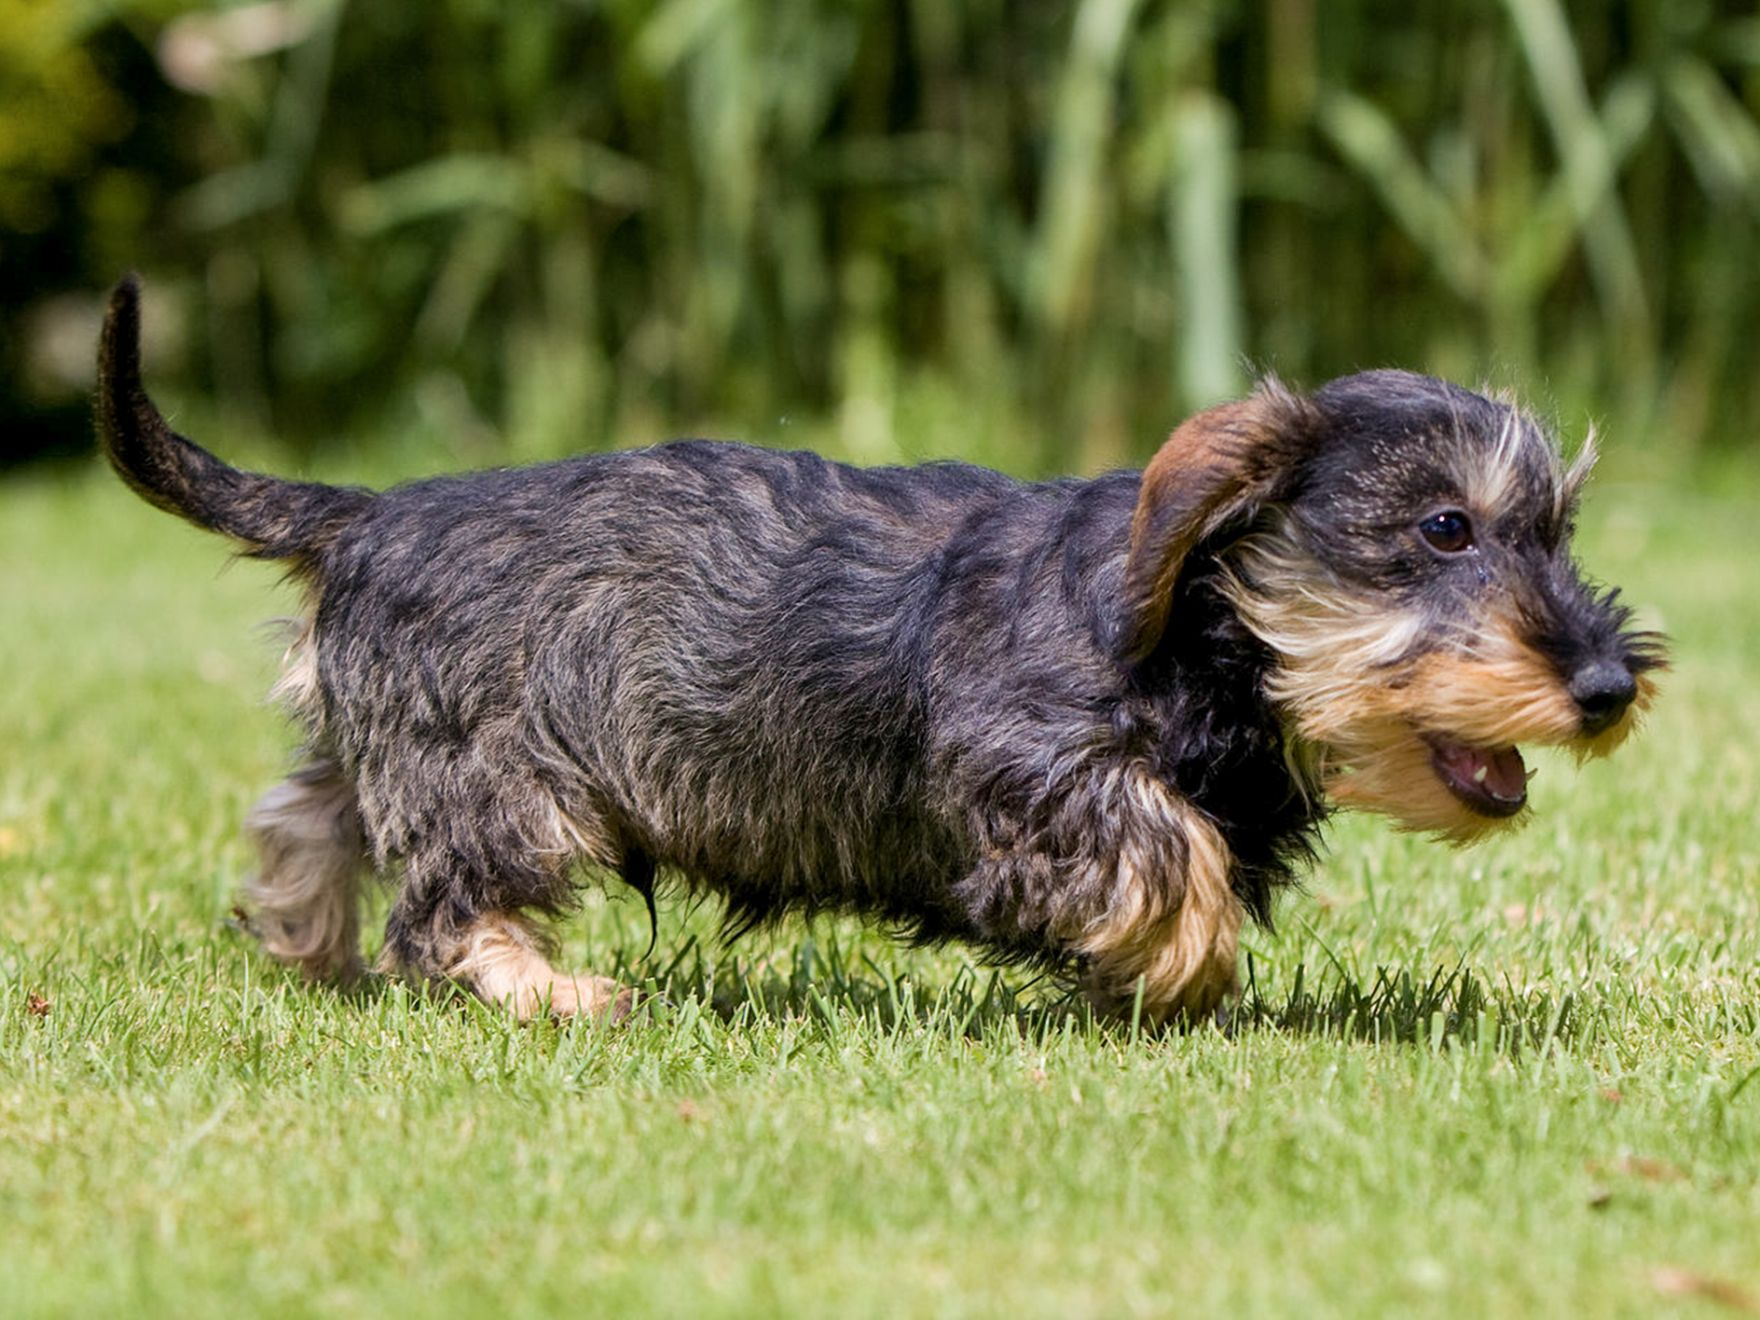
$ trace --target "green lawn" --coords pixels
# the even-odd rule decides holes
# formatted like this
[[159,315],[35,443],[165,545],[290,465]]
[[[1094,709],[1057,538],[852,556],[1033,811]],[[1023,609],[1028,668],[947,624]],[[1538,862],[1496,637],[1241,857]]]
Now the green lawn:
[[1760,1297],[1760,760],[1760,628],[1753,583],[1760,482],[1718,496],[1607,481],[1594,488],[1581,549],[1674,635],[1678,657],[1648,731],[1616,759],[1584,769],[1542,757],[1535,822],[1522,834],[1464,854],[1396,835],[1374,820],[1339,820],[1309,891],[1283,903],[1280,932],[1248,935],[1253,985],[1235,1030],[1138,1039],[1070,1012],[1057,986],[979,967],[962,951],[902,951],[853,924],[794,927],[723,949],[711,913],[664,906],[658,948],[645,964],[646,920],[635,898],[596,899],[566,933],[571,960],[662,981],[670,1003],[630,1029],[512,1025],[483,1007],[386,986],[350,999],[311,990],[261,959],[229,925],[243,811],[285,764],[291,740],[264,701],[275,645],[255,624],[292,605],[271,567],[224,564],[223,545],[148,509],[97,472],[0,484],[0,1310],[9,1315],[761,1314],[1020,1315],[1717,1314]]

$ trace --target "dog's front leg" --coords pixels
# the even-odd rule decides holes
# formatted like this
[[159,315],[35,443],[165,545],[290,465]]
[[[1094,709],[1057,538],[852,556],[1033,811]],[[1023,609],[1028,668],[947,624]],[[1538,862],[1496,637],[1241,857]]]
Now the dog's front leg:
[[1210,1019],[1237,993],[1236,958],[1243,907],[1230,882],[1235,860],[1216,826],[1184,798],[1145,772],[1104,776],[1075,795],[1095,811],[1052,810],[1061,824],[1042,829],[1011,827],[1008,842],[993,841],[982,849],[984,860],[960,887],[975,924],[1000,943],[1018,944],[1023,936],[1045,940],[1082,967],[1082,989],[1099,1012],[1128,1018],[1140,1000],[1144,1023]]
[[1175,811],[1156,837],[1140,840],[1127,838],[1115,856],[1095,859],[1092,865],[1111,872],[1103,907],[1067,913],[1058,933],[1084,960],[1083,989],[1098,1010],[1120,1015],[1133,1014],[1140,994],[1142,1021],[1162,1024],[1183,1017],[1195,1022],[1211,1018],[1238,993],[1236,961],[1243,907],[1230,885],[1231,855],[1217,828],[1195,810],[1174,801]]

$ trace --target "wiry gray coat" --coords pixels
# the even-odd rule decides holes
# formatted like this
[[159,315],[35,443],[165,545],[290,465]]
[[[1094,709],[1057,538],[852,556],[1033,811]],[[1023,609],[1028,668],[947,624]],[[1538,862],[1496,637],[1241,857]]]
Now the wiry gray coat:
[[[965,465],[859,470],[807,455],[701,441],[417,483],[374,495],[236,472],[167,429],[137,379],[137,291],[126,282],[113,299],[102,359],[101,427],[116,468],[150,500],[293,565],[312,607],[280,689],[306,727],[312,763],[264,802],[254,821],[266,864],[255,888],[270,949],[321,972],[348,971],[355,956],[352,878],[362,863],[402,876],[387,932],[387,960],[429,976],[458,975],[487,997],[596,1012],[628,1008],[607,983],[552,972],[526,913],[565,910],[582,862],[618,873],[651,896],[657,873],[723,894],[736,928],[794,910],[869,913],[917,939],[967,938],[1000,957],[1078,966],[1103,1006],[1141,995],[1151,1016],[1211,1008],[1230,988],[1241,912],[1263,916],[1322,815],[1322,771],[1271,694],[1280,659],[1251,621],[1227,548],[1276,508],[1298,508],[1303,470],[1328,450],[1326,401],[1270,392],[1183,429],[1149,472],[1034,485]],[[1643,661],[1614,620],[1590,641],[1625,672]],[[1583,659],[1549,669],[1556,687]]]

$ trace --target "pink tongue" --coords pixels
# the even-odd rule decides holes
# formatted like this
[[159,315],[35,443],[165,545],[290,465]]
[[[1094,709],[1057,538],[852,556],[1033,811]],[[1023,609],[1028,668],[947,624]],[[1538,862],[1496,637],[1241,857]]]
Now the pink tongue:
[[1506,801],[1520,798],[1525,792],[1527,775],[1523,759],[1518,749],[1511,747],[1499,750],[1474,750],[1472,754],[1474,761],[1488,768],[1482,784],[1491,794]]

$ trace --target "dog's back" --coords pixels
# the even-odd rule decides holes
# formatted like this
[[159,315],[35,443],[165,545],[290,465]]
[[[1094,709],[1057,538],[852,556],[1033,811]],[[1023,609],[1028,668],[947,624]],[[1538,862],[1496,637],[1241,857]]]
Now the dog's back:
[[[506,858],[567,848],[615,870],[645,858],[724,892],[741,921],[792,908],[856,907],[901,919],[921,912],[930,872],[942,890],[963,859],[921,791],[935,627],[952,554],[1011,509],[1020,521],[1045,517],[1061,497],[970,466],[858,471],[811,455],[694,440],[518,470],[420,482],[380,494],[314,562],[311,690],[295,705],[311,724],[314,746],[356,775],[369,837],[384,860],[401,859],[414,870],[479,871],[483,888],[505,884]],[[545,868],[528,878],[527,902],[559,908],[569,897],[566,880]]]

